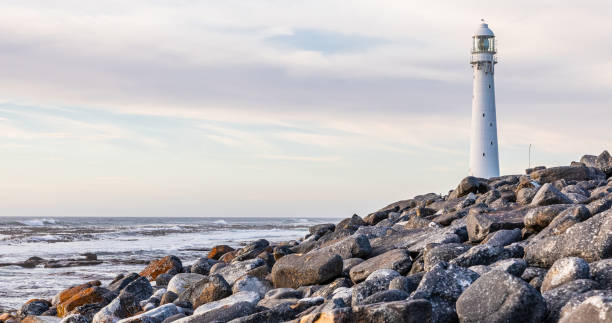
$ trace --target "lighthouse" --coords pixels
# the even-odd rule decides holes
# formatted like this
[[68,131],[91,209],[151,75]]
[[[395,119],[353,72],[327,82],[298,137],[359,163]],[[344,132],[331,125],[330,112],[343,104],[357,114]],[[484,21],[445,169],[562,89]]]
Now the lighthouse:
[[497,63],[495,35],[486,23],[482,22],[473,37],[470,63],[473,69],[473,87],[470,154],[470,167],[469,174],[476,177],[489,178],[499,176],[499,163],[496,116],[494,77],[495,65]]

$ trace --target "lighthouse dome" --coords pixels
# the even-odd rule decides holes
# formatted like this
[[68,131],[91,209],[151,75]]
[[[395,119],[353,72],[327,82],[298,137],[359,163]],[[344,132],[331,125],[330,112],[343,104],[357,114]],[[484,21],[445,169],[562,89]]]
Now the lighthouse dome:
[[476,31],[474,35],[475,36],[487,36],[494,37],[494,34],[490,28],[489,30],[488,24],[483,22],[484,23],[481,23],[479,27]]

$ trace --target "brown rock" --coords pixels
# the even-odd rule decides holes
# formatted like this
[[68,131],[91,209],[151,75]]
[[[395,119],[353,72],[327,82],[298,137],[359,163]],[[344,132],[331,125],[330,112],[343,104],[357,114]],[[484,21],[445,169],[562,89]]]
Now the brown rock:
[[149,264],[139,275],[145,277],[150,281],[154,281],[158,276],[167,272],[173,269],[180,273],[182,270],[182,263],[180,259],[174,256],[166,256],[164,258],[152,261]]
[[551,183],[557,180],[565,179],[567,181],[573,180],[577,181],[598,180],[605,180],[605,174],[601,171],[593,167],[584,167],[578,166],[574,167],[570,166],[561,166],[559,167],[554,167],[536,171],[530,174],[531,178],[541,183]]
[[61,292],[54,297],[52,303],[53,305],[57,305],[66,301],[75,295],[88,288],[101,285],[101,281],[92,281],[86,283],[74,286],[71,287]]
[[57,307],[58,317],[64,317],[71,311],[77,307],[83,305],[97,303],[101,302],[105,300],[103,296],[108,290],[96,286],[88,288],[77,293],[67,300],[58,304]]
[[356,321],[353,318],[352,312],[351,308],[347,307],[348,308],[342,308],[326,311],[310,314],[304,316],[299,319],[298,323],[352,323]]
[[304,255],[298,254],[290,254],[278,260],[273,267],[271,275],[276,288],[285,287],[297,288],[301,286],[313,285],[326,283],[341,275],[343,266],[342,258],[339,255],[326,252],[312,252]]
[[219,259],[219,261],[226,263],[230,263],[236,256],[239,250],[233,250],[222,255]]
[[220,257],[229,252],[234,251],[234,248],[231,247],[227,245],[218,245],[213,247],[211,251],[208,253],[207,258],[212,259],[219,260]]

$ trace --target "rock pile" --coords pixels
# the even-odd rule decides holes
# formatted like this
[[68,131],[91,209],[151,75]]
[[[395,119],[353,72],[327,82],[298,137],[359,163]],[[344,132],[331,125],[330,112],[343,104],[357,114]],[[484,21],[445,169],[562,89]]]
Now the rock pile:
[[1,322],[72,323],[109,323],[292,322],[297,323],[320,322],[612,322],[612,157],[605,152],[597,156],[586,156],[569,166],[527,169],[526,175],[513,175],[487,179],[467,177],[445,196],[431,193],[394,203],[363,218],[355,215],[338,223],[313,226],[302,240],[272,243],[260,238],[237,250],[225,245],[214,246],[208,255],[187,266],[173,255],[152,262],[138,274],[120,275],[106,287],[95,281],[70,287],[56,295],[52,300],[34,299],[24,304],[17,314],[0,314]]

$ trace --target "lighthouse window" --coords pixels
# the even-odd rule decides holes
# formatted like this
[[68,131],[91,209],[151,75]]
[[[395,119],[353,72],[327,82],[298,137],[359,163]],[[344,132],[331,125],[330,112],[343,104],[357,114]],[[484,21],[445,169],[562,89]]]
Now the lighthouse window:
[[484,156],[482,157],[485,157],[485,153],[481,154]]
[[490,123],[490,127],[492,127],[492,125],[494,124]]
[[485,113],[482,114],[483,118],[485,117]]
[[491,87],[490,83],[488,87],[491,88]]
[[490,144],[493,145],[493,141],[491,141]]

